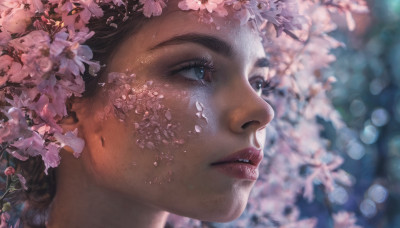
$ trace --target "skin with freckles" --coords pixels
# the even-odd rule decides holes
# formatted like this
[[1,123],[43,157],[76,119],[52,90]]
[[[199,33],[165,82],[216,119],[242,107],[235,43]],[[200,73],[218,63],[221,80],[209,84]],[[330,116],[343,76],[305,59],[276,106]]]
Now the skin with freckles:
[[263,64],[265,55],[259,36],[250,24],[241,27],[239,21],[229,17],[213,19],[218,26],[198,22],[197,13],[179,11],[172,0],[162,16],[153,18],[137,33],[127,38],[111,55],[104,78],[105,86],[100,88],[94,97],[77,101],[73,107],[79,119],[79,123],[63,126],[70,129],[77,128],[87,144],[80,159],[75,159],[65,150],[57,175],[57,192],[52,206],[48,227],[133,227],[163,227],[168,212],[205,221],[224,222],[237,218],[245,208],[254,180],[230,177],[214,169],[211,164],[244,148],[262,149],[266,127],[273,117],[273,110],[260,96],[260,91],[253,87],[254,82],[267,73],[268,68]]

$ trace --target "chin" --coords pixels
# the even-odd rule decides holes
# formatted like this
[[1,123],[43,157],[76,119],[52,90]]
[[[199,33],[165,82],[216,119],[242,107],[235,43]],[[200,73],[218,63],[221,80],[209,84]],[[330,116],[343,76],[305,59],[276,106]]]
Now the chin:
[[248,201],[248,197],[241,197],[243,198],[238,198],[219,200],[215,200],[213,204],[203,208],[207,209],[206,211],[202,210],[203,213],[196,218],[203,221],[223,223],[232,221],[238,218],[244,211],[246,207]]
[[221,223],[229,222],[234,220],[238,218],[242,214],[245,209],[247,204],[247,200],[239,200],[237,199],[233,202],[222,202],[218,200],[212,201],[215,203],[206,203],[209,205],[205,206],[202,204],[196,204],[195,208],[191,207],[186,209],[181,207],[177,210],[172,209],[167,211],[180,216],[187,217],[198,220],[203,221]]
[[212,220],[208,220],[206,221],[212,222],[223,223],[230,222],[240,217],[240,216],[243,212],[245,208],[245,205],[242,209],[238,210],[235,211],[228,214],[224,214],[219,216]]
[[246,208],[250,192],[249,188],[238,187],[236,188],[231,188],[227,191],[220,192],[217,194],[205,194],[197,197],[184,200],[180,199],[181,204],[169,204],[169,207],[164,207],[165,210],[177,215],[194,219],[202,221],[213,222],[221,223],[230,222],[240,217]]
[[242,204],[244,205],[239,208],[236,208],[232,209],[232,208],[226,211],[219,211],[214,213],[214,214],[207,216],[200,220],[204,221],[221,223],[230,222],[238,218],[243,212],[246,206],[246,204]]

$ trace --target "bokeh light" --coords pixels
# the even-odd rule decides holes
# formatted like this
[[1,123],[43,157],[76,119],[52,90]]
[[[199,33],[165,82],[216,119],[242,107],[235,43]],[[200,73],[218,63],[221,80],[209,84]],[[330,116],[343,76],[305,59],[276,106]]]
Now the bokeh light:
[[375,126],[371,125],[366,125],[360,134],[360,140],[366,144],[370,144],[375,143],[379,135],[379,131]]
[[375,184],[371,186],[368,191],[368,195],[374,202],[378,203],[382,203],[386,200],[388,193],[386,188],[381,185],[377,184]]
[[366,199],[362,201],[360,205],[360,210],[363,215],[364,216],[368,218],[374,217],[377,212],[376,204],[370,199]]
[[373,111],[371,116],[371,120],[374,125],[378,127],[382,127],[382,126],[386,125],[389,120],[389,115],[387,111],[383,108],[378,108]]
[[360,143],[355,140],[353,140],[349,142],[347,150],[347,153],[351,158],[355,160],[359,160],[365,155],[365,151],[364,147]]
[[[342,166],[355,179],[353,188],[340,187],[329,194],[329,200],[335,209],[341,206],[357,215],[357,224],[364,228],[400,228],[400,0],[367,0],[371,11],[370,17],[361,15],[356,16],[356,21],[361,25],[354,33],[346,30],[337,32],[336,37],[342,42],[346,44],[346,48],[340,48],[334,52],[338,60],[327,74],[337,76],[337,81],[334,86],[331,94],[333,102],[350,129],[339,132],[338,138],[329,138],[333,142],[332,149],[340,151],[347,158]],[[325,224],[318,225],[318,228],[332,227]]]
[[329,195],[329,198],[331,202],[336,204],[341,205],[345,204],[348,200],[348,194],[346,190],[342,187],[341,186],[337,186]]
[[366,110],[365,104],[360,100],[358,99],[356,99],[352,101],[350,105],[350,111],[353,116],[358,117],[359,117],[365,114]]

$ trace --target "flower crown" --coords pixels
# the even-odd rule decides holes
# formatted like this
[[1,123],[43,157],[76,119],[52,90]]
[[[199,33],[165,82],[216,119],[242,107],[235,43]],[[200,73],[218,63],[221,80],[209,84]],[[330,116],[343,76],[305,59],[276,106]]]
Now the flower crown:
[[[129,4],[129,0],[2,0],[0,4],[0,140],[1,157],[7,153],[14,158],[24,161],[30,157],[41,156],[45,166],[45,174],[51,168],[57,167],[60,162],[59,152],[64,147],[70,147],[78,158],[84,147],[84,141],[77,136],[77,130],[64,133],[58,122],[68,115],[67,102],[71,97],[81,97],[85,89],[83,75],[88,73],[95,78],[101,67],[100,63],[94,59],[92,49],[84,43],[96,33],[88,28],[89,21],[103,17],[105,8],[121,8],[121,13],[107,18],[107,24],[115,29],[119,26],[115,20],[118,16],[122,23],[130,17],[132,12],[141,12],[146,17],[160,16],[167,5],[167,0],[140,0],[133,4]],[[317,101],[324,100],[324,106],[320,108],[324,117],[331,118],[334,112],[320,92],[328,88],[332,78],[310,77],[334,59],[329,53],[329,49],[342,45],[325,34],[336,28],[328,14],[339,13],[345,16],[350,29],[354,29],[355,24],[351,15],[352,11],[363,12],[367,10],[364,0],[321,0],[315,1],[285,0],[182,0],[177,4],[181,10],[198,12],[199,20],[205,23],[213,23],[213,17],[224,17],[231,11],[243,25],[249,21],[256,24],[266,43],[265,48],[272,61],[270,74],[274,76],[280,93],[275,99],[278,118],[292,115],[281,108],[294,100],[304,102],[308,98],[315,97]],[[276,122],[273,128],[279,133],[279,129],[287,129],[294,118],[290,117],[290,121]],[[303,162],[317,166],[316,155],[310,160],[304,159]],[[318,115],[315,113],[304,113],[307,120]],[[20,174],[16,181],[23,185],[25,180]],[[277,37],[271,36],[270,27],[275,29]],[[335,169],[341,162],[334,159],[336,163],[329,170]],[[306,188],[305,195],[311,198],[310,188]],[[320,56],[319,63],[313,64],[316,56]],[[297,53],[309,56],[301,60]],[[301,121],[295,121],[297,126],[302,127]],[[8,170],[7,174],[11,177],[15,173]],[[290,137],[297,143],[296,134]],[[293,113],[299,114],[295,109]]]

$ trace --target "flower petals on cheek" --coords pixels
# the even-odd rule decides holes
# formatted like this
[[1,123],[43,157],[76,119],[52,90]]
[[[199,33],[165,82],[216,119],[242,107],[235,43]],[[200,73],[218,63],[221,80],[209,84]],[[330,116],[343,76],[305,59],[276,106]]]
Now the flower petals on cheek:
[[[196,117],[201,120],[203,120],[206,124],[208,123],[208,119],[205,114],[204,111],[204,106],[201,102],[197,101],[196,100],[195,104],[197,112],[196,113]],[[201,126],[196,124],[194,127],[195,133],[200,133],[202,132],[202,128]]]
[[187,92],[183,90],[174,88],[167,84],[162,84],[157,81],[144,81],[138,78],[135,74],[117,73],[109,73],[107,82],[102,89],[107,101],[103,111],[98,112],[97,118],[102,121],[112,117],[124,123],[123,127],[132,138],[132,143],[136,149],[133,153],[140,151],[145,152],[153,161],[146,166],[152,169],[158,169],[154,176],[147,178],[146,183],[161,183],[170,182],[173,175],[172,171],[167,169],[173,169],[171,165],[175,155],[183,154],[190,150],[190,140],[202,132],[202,127],[199,126],[208,121],[203,112],[204,107],[200,102],[196,102],[196,108],[189,106],[190,100]]
[[[136,139],[137,146],[142,149],[147,149],[154,150],[162,145],[180,145],[184,143],[184,139],[177,136],[176,132],[181,123],[173,121],[173,116],[170,109],[164,104],[165,96],[161,91],[167,90],[159,85],[155,85],[153,81],[140,82],[137,78],[135,74],[128,75],[124,73],[110,73],[108,76],[108,83],[113,87],[107,90],[109,99],[109,103],[105,108],[108,116],[112,113],[119,121],[131,124],[127,127],[133,127],[133,134]],[[165,156],[171,161],[172,156]],[[107,119],[107,116],[102,117]]]

